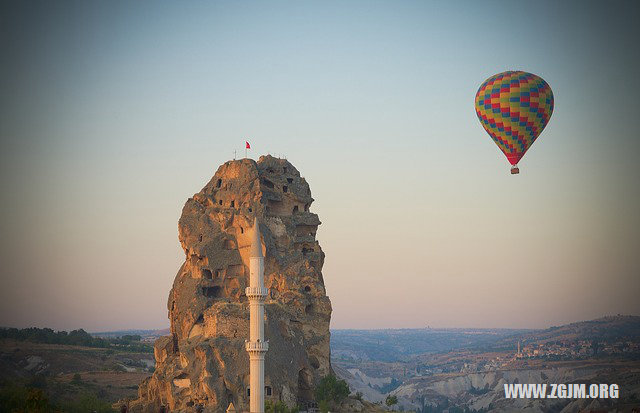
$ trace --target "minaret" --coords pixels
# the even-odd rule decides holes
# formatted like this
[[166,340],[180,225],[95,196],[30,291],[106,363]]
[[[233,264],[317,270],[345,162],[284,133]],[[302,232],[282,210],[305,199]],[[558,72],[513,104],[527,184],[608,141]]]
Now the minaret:
[[246,289],[246,295],[249,301],[250,309],[250,336],[245,345],[250,358],[250,413],[264,413],[264,360],[268,347],[268,342],[264,340],[264,304],[268,291],[264,286],[264,260],[260,238],[260,231],[257,219],[255,217],[250,252],[250,276],[249,285]]

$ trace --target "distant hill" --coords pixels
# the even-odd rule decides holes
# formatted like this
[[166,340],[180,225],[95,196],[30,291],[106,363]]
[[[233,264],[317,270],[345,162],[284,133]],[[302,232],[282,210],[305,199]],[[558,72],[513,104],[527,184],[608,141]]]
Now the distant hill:
[[632,339],[640,339],[640,317],[617,315],[589,321],[583,321],[561,326],[556,326],[542,330],[520,329],[392,329],[378,330],[331,330],[331,344],[332,358],[336,360],[353,361],[381,361],[386,362],[405,361],[416,355],[466,349],[476,351],[514,349],[519,341],[523,343],[544,343],[548,341],[567,341],[590,340],[604,341],[615,340],[625,337]]
[[140,335],[143,339],[149,337],[157,337],[171,334],[169,328],[164,329],[136,329],[120,330],[104,332],[94,332],[90,334],[95,337],[108,338],[121,337],[127,335]]
[[[640,376],[640,317],[619,315],[537,330],[445,329],[381,330],[334,330],[331,337],[333,368],[339,377],[347,381],[352,391],[361,393],[365,399],[383,402],[388,394],[397,395],[399,408],[419,412],[520,411],[524,409],[540,412],[573,411],[629,411],[638,405]],[[532,409],[530,400],[504,399],[504,383],[555,383],[616,383],[620,385],[620,399],[599,401],[594,405],[590,399],[539,400]],[[521,354],[516,354],[519,341],[521,345]]]
[[543,343],[551,341],[568,341],[591,340],[603,341],[618,340],[623,338],[636,339],[640,338],[640,316],[636,316],[616,315],[617,316],[608,316],[594,320],[578,322],[560,326],[555,326],[544,330],[540,330],[517,336],[509,337],[504,340],[505,343],[513,343],[517,341]]
[[55,331],[49,328],[41,328],[32,327],[24,329],[8,328],[0,328],[0,339],[59,345],[73,345],[97,348],[112,348],[116,347],[122,350],[138,352],[153,352],[152,345],[148,342],[144,343],[142,335],[129,334],[125,334],[117,336],[103,337],[99,337],[89,334],[84,329],[73,330],[69,332],[63,331]]
[[441,352],[473,347],[491,347],[499,343],[507,337],[519,335],[533,330],[501,329],[396,329],[374,330],[331,330],[331,344],[332,358],[352,361],[361,360],[370,360],[391,362],[405,360],[412,356],[419,354]]

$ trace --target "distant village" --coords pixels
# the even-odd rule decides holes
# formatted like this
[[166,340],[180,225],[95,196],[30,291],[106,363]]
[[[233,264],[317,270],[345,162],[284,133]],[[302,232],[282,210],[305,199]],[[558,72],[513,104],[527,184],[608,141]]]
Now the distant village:
[[640,354],[640,341],[623,339],[616,341],[604,342],[589,340],[563,340],[528,343],[523,345],[519,342],[513,352],[504,351],[500,352],[463,353],[452,352],[450,358],[445,357],[416,363],[414,368],[404,368],[401,377],[407,378],[414,377],[423,377],[441,374],[486,372],[519,368],[518,364],[527,363],[535,361],[565,361],[593,359],[610,356],[615,357],[631,357]]
[[493,358],[470,363],[464,363],[460,369],[437,369],[441,371],[433,371],[434,374],[456,372],[469,373],[493,371],[511,368],[516,360],[547,360],[551,361],[568,360],[581,360],[604,356],[621,356],[640,353],[640,342],[628,340],[602,343],[589,340],[574,341],[568,340],[542,343],[532,343],[522,346],[518,341],[518,348],[512,356],[497,356]]
[[573,359],[588,358],[599,355],[621,355],[625,353],[637,353],[640,349],[640,342],[627,340],[612,342],[597,342],[590,340],[580,340],[578,341],[557,341],[550,343],[529,344],[525,346],[515,354],[516,359],[533,358],[564,358]]

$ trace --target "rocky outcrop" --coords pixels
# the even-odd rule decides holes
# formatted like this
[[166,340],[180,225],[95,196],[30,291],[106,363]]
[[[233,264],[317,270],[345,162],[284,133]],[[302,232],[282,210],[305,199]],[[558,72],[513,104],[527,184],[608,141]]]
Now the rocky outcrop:
[[139,386],[139,398],[130,405],[132,411],[156,411],[163,404],[171,411],[193,411],[200,406],[207,412],[223,412],[231,402],[239,412],[248,410],[249,361],[243,344],[249,333],[249,309],[244,287],[248,287],[250,238],[254,217],[258,217],[265,258],[265,286],[270,290],[265,306],[265,337],[270,343],[265,362],[266,400],[283,401],[291,406],[313,402],[313,388],[318,380],[331,372],[329,338],[331,303],[326,294],[322,273],[324,255],[315,237],[320,220],[310,209],[313,200],[308,184],[295,167],[285,160],[263,155],[258,162],[247,159],[230,161],[222,165],[205,187],[186,202],[178,225],[180,242],[185,254],[185,260],[176,277],[168,301],[171,335],[157,340],[155,344],[156,371]]

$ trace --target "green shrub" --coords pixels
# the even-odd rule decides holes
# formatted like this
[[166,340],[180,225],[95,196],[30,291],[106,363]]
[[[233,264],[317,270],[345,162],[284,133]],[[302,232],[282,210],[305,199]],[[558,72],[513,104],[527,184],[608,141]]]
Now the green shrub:
[[72,378],[71,383],[77,385],[82,384],[82,379],[80,374],[79,373],[75,373]]
[[329,404],[326,400],[322,400],[318,403],[318,407],[321,413],[328,413],[330,408]]
[[60,410],[66,413],[85,413],[89,412],[106,413],[113,413],[113,408],[106,402],[97,398],[96,394],[85,393],[71,401],[63,402],[58,406]]
[[296,413],[299,411],[298,407],[294,407],[290,409],[288,407],[285,403],[281,401],[273,402],[270,400],[265,400],[265,413]]
[[321,379],[316,389],[316,400],[318,403],[320,410],[323,411],[321,405],[327,406],[327,410],[331,407],[336,407],[349,395],[350,391],[348,385],[344,380],[340,380],[334,375],[328,375]]
[[286,404],[280,401],[274,402],[270,400],[265,400],[264,405],[264,409],[265,413],[290,413],[289,409]]
[[41,413],[47,413],[55,411],[45,394],[43,390],[14,384],[3,385],[0,388],[0,412],[18,412]]
[[388,395],[385,401],[385,404],[390,407],[398,403],[398,401],[397,396],[393,395]]
[[[27,381],[17,382],[0,382],[0,413],[87,413],[91,412],[104,413],[113,413],[113,410],[108,402],[102,400],[95,393],[84,390],[77,393],[77,387],[74,391],[68,383],[53,381],[47,382],[48,393],[39,388],[31,387],[31,382]],[[65,394],[65,390],[72,390],[73,399],[69,400]]]

